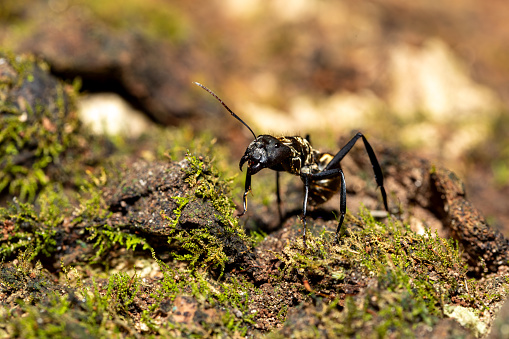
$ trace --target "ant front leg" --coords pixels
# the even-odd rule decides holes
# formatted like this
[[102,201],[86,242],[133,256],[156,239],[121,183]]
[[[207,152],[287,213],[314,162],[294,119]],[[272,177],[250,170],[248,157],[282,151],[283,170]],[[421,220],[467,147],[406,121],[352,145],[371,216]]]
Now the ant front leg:
[[306,238],[307,224],[306,219],[307,209],[307,205],[309,194],[310,179],[310,175],[308,174],[304,174],[306,175],[301,175],[301,177],[304,183],[305,195],[304,193],[303,210],[302,218],[303,224],[303,238],[304,246],[306,246]]
[[282,223],[283,219],[281,207],[280,185],[280,172],[278,171],[276,171],[276,192],[277,204],[279,219],[280,224]]
[[247,196],[251,190],[251,175],[248,173],[246,173],[245,187],[245,191],[243,195],[243,212],[237,216],[239,216],[239,217],[244,215],[247,211]]

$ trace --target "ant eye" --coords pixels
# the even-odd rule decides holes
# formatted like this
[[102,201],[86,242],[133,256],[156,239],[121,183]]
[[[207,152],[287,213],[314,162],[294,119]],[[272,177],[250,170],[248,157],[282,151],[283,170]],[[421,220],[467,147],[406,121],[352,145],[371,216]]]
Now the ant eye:
[[275,145],[275,148],[279,148],[280,146],[279,142],[278,144],[277,142]]

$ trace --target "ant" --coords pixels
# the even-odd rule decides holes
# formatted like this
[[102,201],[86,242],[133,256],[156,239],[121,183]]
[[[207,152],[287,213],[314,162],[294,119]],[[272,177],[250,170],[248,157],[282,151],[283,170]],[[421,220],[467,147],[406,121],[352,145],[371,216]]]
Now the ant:
[[357,140],[362,139],[372,165],[376,182],[380,188],[385,210],[389,212],[386,192],[383,185],[383,174],[373,149],[363,134],[359,132],[335,155],[324,153],[312,148],[308,137],[304,138],[297,136],[285,137],[276,137],[269,135],[256,135],[248,125],[239,117],[212,91],[198,82],[193,82],[208,92],[220,102],[230,114],[248,128],[255,138],[249,145],[241,159],[239,165],[240,171],[247,161],[247,168],[245,184],[245,191],[243,195],[243,211],[239,216],[244,215],[247,211],[247,196],[251,189],[251,176],[266,168],[276,171],[276,189],[278,208],[281,217],[280,203],[281,203],[279,188],[279,172],[287,172],[299,176],[304,184],[304,196],[302,218],[304,226],[303,236],[306,243],[306,217],[308,200],[311,205],[318,205],[327,201],[340,190],[340,217],[334,240],[339,244],[339,234],[346,212],[346,185],[344,173],[340,165],[341,161],[355,144]]

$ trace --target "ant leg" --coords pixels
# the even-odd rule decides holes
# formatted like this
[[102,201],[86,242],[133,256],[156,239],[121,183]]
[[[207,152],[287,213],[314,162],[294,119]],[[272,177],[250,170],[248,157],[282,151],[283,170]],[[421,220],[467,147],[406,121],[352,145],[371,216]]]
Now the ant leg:
[[280,172],[278,171],[276,171],[276,192],[277,202],[278,212],[280,224],[281,224],[283,219],[282,214],[281,206],[280,187]]
[[306,219],[307,209],[307,205],[309,193],[309,189],[310,183],[309,176],[305,175],[303,178],[305,190],[303,205],[303,213],[302,217],[303,225],[303,238],[304,246],[306,246],[306,238],[307,224]]
[[336,232],[335,237],[335,241],[338,245],[339,243],[340,235],[340,231],[345,217],[346,211],[346,183],[344,174],[341,168],[340,167],[341,182],[340,203],[340,218]]
[[248,194],[251,190],[251,175],[248,173],[246,173],[245,187],[245,191],[243,195],[243,212],[237,216],[239,216],[239,217],[244,215],[247,211],[247,196]]
[[377,184],[380,188],[382,197],[383,198],[384,208],[389,212],[387,201],[387,197],[385,189],[383,185],[383,174],[380,166],[373,149],[367,140],[361,132],[358,132],[334,157],[329,163],[324,170],[325,171],[336,168],[338,167],[340,162],[346,155],[351,149],[359,138],[362,138],[364,145],[369,157],[374,173],[375,179]]
[[387,212],[389,212],[388,204],[387,201],[387,197],[385,189],[383,185],[383,174],[373,149],[367,140],[363,135],[362,138],[367,152],[371,162],[374,173],[375,179],[377,183],[378,186],[380,187],[381,193],[383,200],[384,207]]
[[346,182],[345,178],[344,173],[341,167],[337,168],[330,169],[311,175],[311,180],[318,180],[336,178],[339,174],[341,178],[340,201],[340,220],[339,220],[335,236],[335,242],[339,244],[340,235],[340,231],[345,217],[346,211]]

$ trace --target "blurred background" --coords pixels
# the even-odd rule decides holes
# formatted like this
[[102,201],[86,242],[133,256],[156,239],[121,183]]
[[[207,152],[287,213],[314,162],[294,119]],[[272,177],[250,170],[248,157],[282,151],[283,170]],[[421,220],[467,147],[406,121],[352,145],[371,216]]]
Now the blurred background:
[[110,133],[127,133],[134,138],[155,125],[189,127],[195,134],[205,130],[217,136],[218,142],[229,146],[233,156],[238,159],[251,139],[249,131],[229,116],[217,102],[191,82],[198,81],[214,91],[259,134],[311,135],[314,147],[336,153],[340,137],[349,138],[359,129],[374,143],[414,153],[453,170],[466,182],[468,198],[482,210],[490,223],[509,235],[509,114],[509,8],[504,0],[452,0],[448,2],[388,0],[381,1],[327,0],[211,0],[205,1],[165,0],[0,0],[0,48],[23,53],[34,53],[49,63],[53,74],[70,82],[80,78],[83,95],[80,99],[81,117],[100,133],[105,129]]

